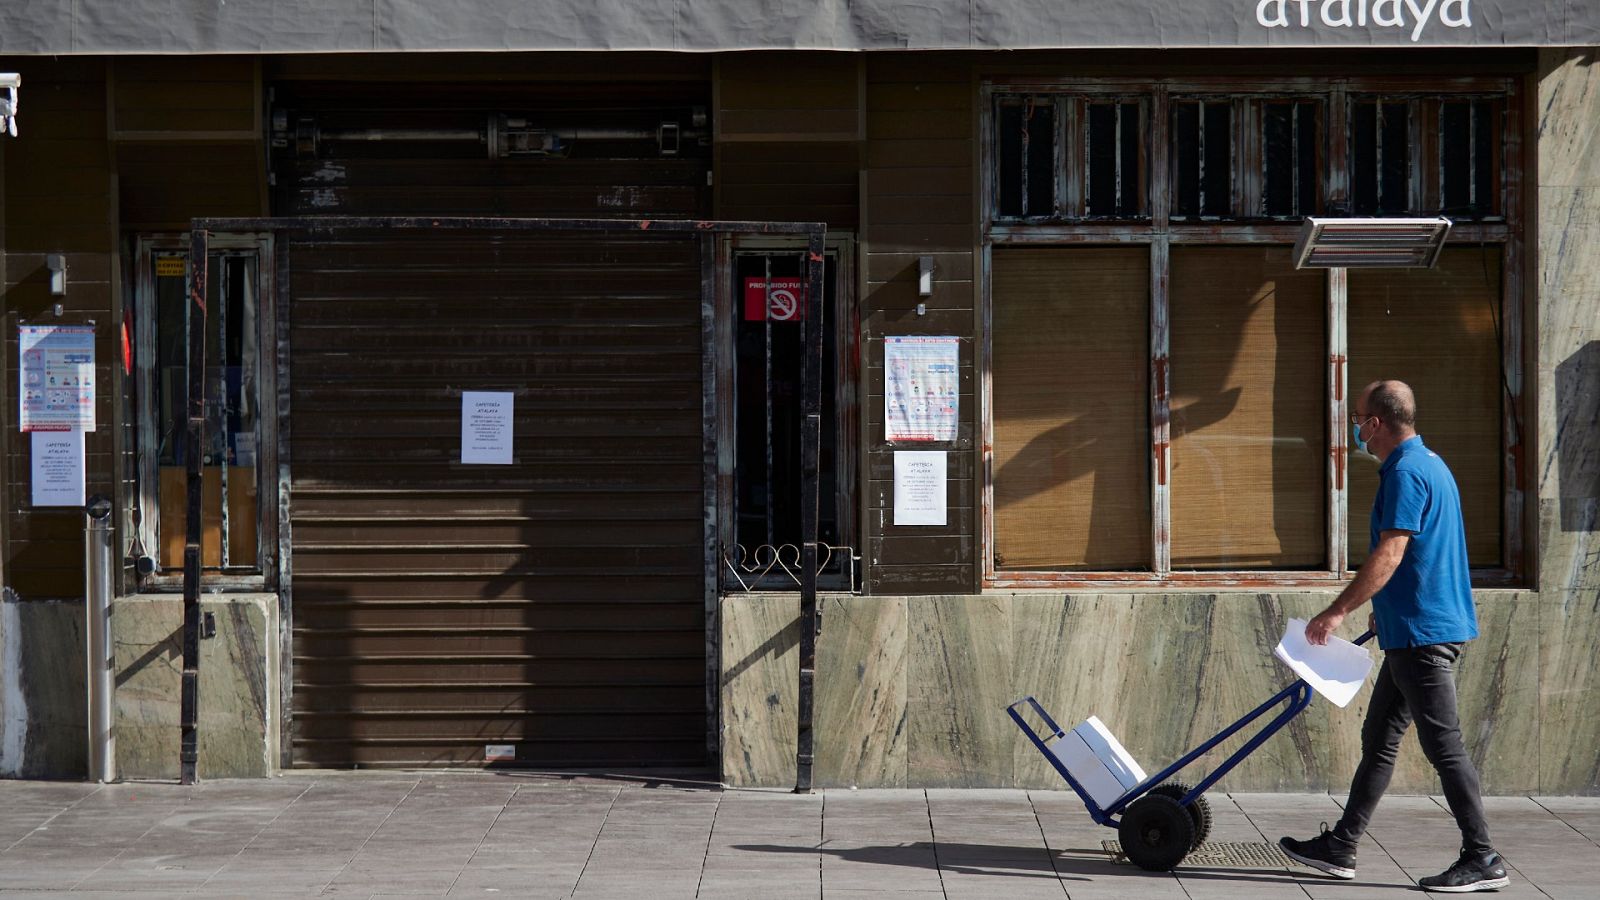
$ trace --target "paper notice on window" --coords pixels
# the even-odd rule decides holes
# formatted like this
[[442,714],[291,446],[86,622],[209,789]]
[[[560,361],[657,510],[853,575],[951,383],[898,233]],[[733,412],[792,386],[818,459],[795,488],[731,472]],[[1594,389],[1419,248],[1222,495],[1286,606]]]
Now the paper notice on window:
[[1306,620],[1290,619],[1284,634],[1273,654],[1315,690],[1339,707],[1346,707],[1359,691],[1374,664],[1366,647],[1330,635],[1328,644],[1321,646],[1310,644],[1305,637]]
[[943,526],[947,524],[947,454],[943,451],[894,451],[894,526]]
[[954,336],[890,336],[885,338],[885,440],[889,442],[904,441],[947,442],[956,440],[959,405],[959,338]]
[[461,463],[466,464],[512,465],[514,394],[510,392],[483,392],[463,391],[462,396],[461,435]]
[[80,431],[34,431],[32,435],[31,471],[32,503],[33,507],[82,507],[86,505],[84,442],[84,433]]

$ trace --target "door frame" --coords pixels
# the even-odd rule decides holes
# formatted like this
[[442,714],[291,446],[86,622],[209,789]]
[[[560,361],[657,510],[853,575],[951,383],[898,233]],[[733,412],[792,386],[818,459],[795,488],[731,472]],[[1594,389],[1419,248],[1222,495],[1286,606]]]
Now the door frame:
[[[718,361],[715,325],[719,271],[718,239],[738,235],[753,238],[779,238],[807,253],[808,301],[803,406],[807,427],[802,430],[802,457],[811,461],[802,489],[801,694],[808,699],[815,666],[818,478],[815,473],[820,431],[821,317],[815,307],[822,295],[828,231],[824,223],[683,219],[567,219],[553,218],[296,216],[290,217],[201,218],[191,220],[190,253],[206,251],[213,236],[242,233],[265,234],[274,237],[272,284],[277,339],[275,343],[276,444],[279,492],[277,510],[279,633],[279,765],[292,766],[293,636],[290,417],[290,237],[378,231],[444,231],[675,234],[699,238],[701,266],[704,521],[706,640],[706,735],[708,763],[720,765],[720,623],[718,613],[718,578],[717,381]],[[198,573],[184,571],[185,646],[198,641],[198,614]],[[800,711],[801,755],[808,785],[811,748],[811,704],[803,703]],[[209,299],[210,284],[202,284],[191,296],[203,311]],[[183,718],[189,727],[198,728],[198,711],[189,708]]]
[[[839,525],[841,546],[828,548],[832,555],[849,554],[841,569],[846,580],[827,589],[854,591],[864,582],[862,535],[867,534],[866,510],[859,491],[863,475],[860,470],[861,384],[860,334],[856,290],[856,234],[850,230],[830,230],[825,237],[825,254],[835,257],[835,292],[825,327],[825,340],[832,339],[836,352],[834,402],[838,422],[821,424],[836,429],[834,477],[836,486],[835,513]],[[736,325],[741,307],[737,282],[737,256],[804,252],[805,246],[799,239],[763,235],[724,235],[717,247],[716,350],[719,361],[716,374],[718,403],[717,514],[719,525],[715,553],[718,559],[717,583],[723,591],[735,591],[738,584],[729,582],[727,549],[737,546],[736,424]]]

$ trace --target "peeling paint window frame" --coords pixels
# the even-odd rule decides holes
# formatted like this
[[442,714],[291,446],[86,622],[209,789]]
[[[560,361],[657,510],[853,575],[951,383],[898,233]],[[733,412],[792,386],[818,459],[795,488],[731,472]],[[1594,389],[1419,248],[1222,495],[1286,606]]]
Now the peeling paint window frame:
[[[1467,206],[1455,208],[1447,204],[1452,186],[1447,157],[1451,148],[1444,131],[1446,106],[1467,104],[1469,140],[1484,132],[1504,134],[1511,98],[1506,91],[1479,91],[1446,93],[1377,91],[1351,92],[1347,116],[1351,126],[1344,137],[1349,161],[1348,180],[1350,185],[1349,212],[1354,215],[1446,215],[1456,222],[1506,222],[1506,142],[1489,140],[1486,158],[1474,144],[1467,150]],[[1385,140],[1381,117],[1371,148],[1359,146],[1355,124],[1361,110],[1372,105],[1382,116],[1397,108],[1406,109],[1404,186],[1399,192],[1406,201],[1397,205],[1384,203],[1386,192],[1382,189]],[[1374,171],[1376,195],[1372,204],[1364,203],[1358,195],[1360,175],[1367,170]],[[1492,187],[1487,198],[1478,197],[1478,186],[1486,181]]]
[[[991,187],[984,193],[992,221],[1041,224],[1073,222],[1148,222],[1150,218],[1150,162],[1151,106],[1148,92],[1082,90],[1073,92],[1004,92],[992,94],[986,104],[986,144],[991,150],[986,169]],[[1009,139],[1005,127],[1032,122],[1041,110],[1051,110],[1053,140],[1047,151],[1041,153],[1030,130]],[[1093,123],[1095,111],[1110,108],[1112,129],[1099,137],[1112,142],[1110,171],[1097,173],[1095,161],[1098,138]],[[1034,177],[1033,158],[1051,159],[1050,209],[1035,208],[1030,190]],[[1097,174],[1109,175],[1115,196],[1112,212],[1096,212],[1091,194]],[[1006,210],[1010,182],[1018,183],[1018,209]],[[1130,147],[1126,137],[1128,129],[1138,134]]]
[[[1503,470],[1501,567],[1472,570],[1475,586],[1519,586],[1528,584],[1524,404],[1523,389],[1524,273],[1526,253],[1522,219],[1525,90],[1517,78],[1430,76],[1274,79],[1229,77],[1176,79],[1007,77],[986,78],[980,89],[981,196],[985,198],[981,244],[980,425],[983,433],[980,577],[984,588],[1066,588],[1126,585],[1201,586],[1309,586],[1338,584],[1348,578],[1350,557],[1345,537],[1351,512],[1343,472],[1347,443],[1347,280],[1338,270],[1328,273],[1328,382],[1327,569],[1303,571],[1174,571],[1171,562],[1171,514],[1167,483],[1170,391],[1165,376],[1168,342],[1170,256],[1174,246],[1245,244],[1293,245],[1300,218],[1264,216],[1260,111],[1266,103],[1283,100],[1320,102],[1323,155],[1318,161],[1317,203],[1322,214],[1348,213],[1352,175],[1350,117],[1354,97],[1425,98],[1434,115],[1414,117],[1411,164],[1414,208],[1442,203],[1438,104],[1459,100],[1492,99],[1500,130],[1494,143],[1496,214],[1458,222],[1450,243],[1495,245],[1501,248],[1505,326],[1501,349],[1504,392],[1501,423]],[[1089,245],[1130,244],[1147,246],[1151,254],[1151,490],[1153,566],[1149,572],[1001,571],[995,558],[992,344],[992,247]],[[997,175],[994,112],[1002,96],[1143,96],[1149,110],[1146,154],[1151,216],[1143,221],[1103,221],[1066,217],[1022,220],[1000,216],[994,203]],[[1253,136],[1235,146],[1234,209],[1258,211],[1253,215],[1192,222],[1172,216],[1171,122],[1175,98],[1230,97],[1245,112],[1235,115],[1235,132]]]

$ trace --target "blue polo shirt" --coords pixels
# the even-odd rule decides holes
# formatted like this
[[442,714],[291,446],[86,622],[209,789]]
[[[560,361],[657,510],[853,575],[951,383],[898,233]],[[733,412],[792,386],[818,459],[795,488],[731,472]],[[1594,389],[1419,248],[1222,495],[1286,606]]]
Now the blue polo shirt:
[[1442,458],[1425,447],[1421,437],[1411,437],[1391,453],[1380,468],[1380,482],[1371,514],[1369,552],[1377,547],[1381,531],[1401,530],[1413,533],[1406,552],[1394,574],[1373,599],[1380,646],[1385,650],[1472,640],[1478,633],[1459,494],[1454,478]]

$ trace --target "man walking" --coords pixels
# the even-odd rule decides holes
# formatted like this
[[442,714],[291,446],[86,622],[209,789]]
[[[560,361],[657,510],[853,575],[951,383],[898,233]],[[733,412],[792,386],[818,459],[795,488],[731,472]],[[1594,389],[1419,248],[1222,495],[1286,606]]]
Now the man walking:
[[1357,846],[1392,776],[1400,741],[1414,720],[1422,750],[1438,772],[1448,804],[1462,834],[1461,857],[1443,873],[1420,879],[1419,885],[1428,891],[1465,892],[1499,889],[1510,884],[1503,861],[1492,847],[1481,801],[1478,775],[1465,749],[1459,725],[1453,667],[1465,643],[1478,635],[1458,489],[1444,461],[1425,447],[1415,430],[1415,398],[1407,384],[1389,379],[1366,387],[1351,418],[1355,444],[1381,459],[1380,483],[1371,514],[1371,542],[1368,559],[1330,607],[1309,621],[1305,634],[1312,644],[1325,644],[1347,615],[1372,599],[1372,621],[1385,654],[1362,729],[1362,755],[1342,817],[1334,828],[1306,841],[1284,837],[1278,843],[1289,857],[1337,878],[1354,879]]

